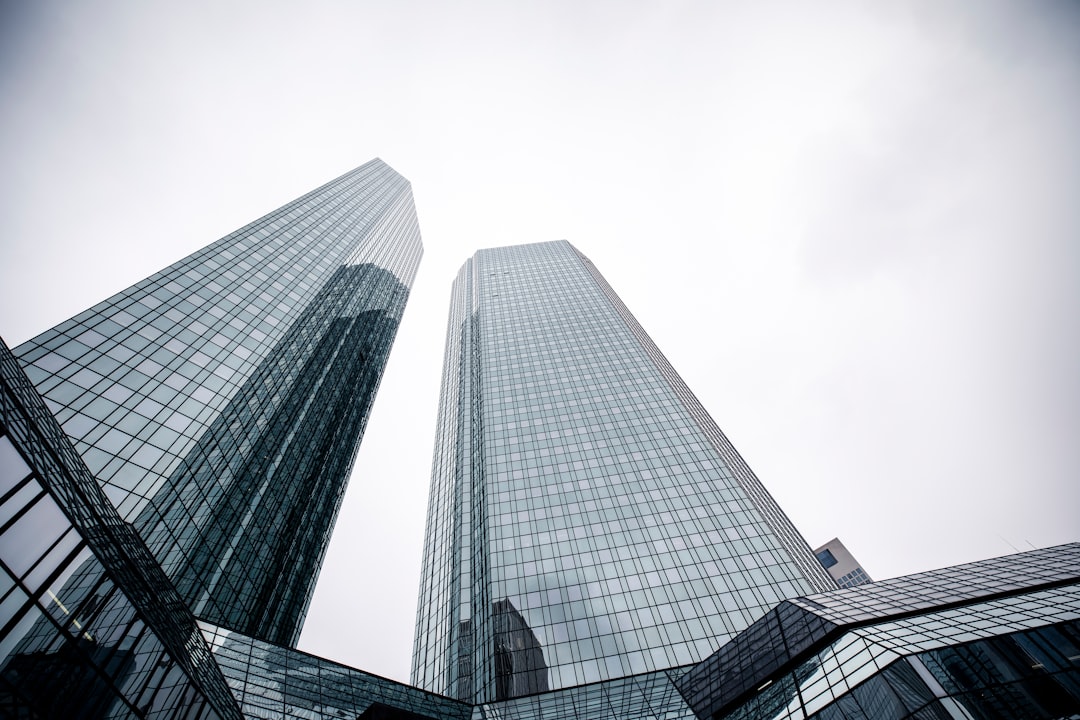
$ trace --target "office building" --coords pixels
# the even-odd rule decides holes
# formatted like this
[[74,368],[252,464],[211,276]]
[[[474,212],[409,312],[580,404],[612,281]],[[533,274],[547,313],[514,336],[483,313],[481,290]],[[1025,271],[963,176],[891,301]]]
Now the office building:
[[453,286],[414,647],[413,682],[422,688],[470,702],[491,702],[549,686],[553,690],[690,665],[703,659],[785,598],[819,592],[836,587],[793,526],[591,262],[565,241],[478,251],[462,268]]
[[244,718],[360,718],[386,720],[448,719],[468,720],[471,706],[258,639],[195,617],[137,533],[119,515],[7,347],[0,342],[0,718],[146,718],[186,720],[240,720]]
[[298,637],[352,465],[422,251],[409,182],[376,159],[312,191],[15,348],[13,352],[119,515],[136,530],[189,609],[199,617],[275,643],[293,644]]
[[238,706],[201,632],[235,632],[287,646],[296,640],[422,250],[409,183],[376,159],[293,201],[14,349],[2,348],[0,523],[0,710],[10,715],[240,717]]
[[292,649],[352,458],[421,252],[408,183],[375,160],[19,347],[17,357],[0,341],[0,716],[64,718],[466,720],[706,720],[1060,718],[1080,715],[1080,543],[838,590],[712,421],[590,263],[565,242],[481,252],[465,266],[454,288],[417,639],[417,671],[423,690]]
[[871,578],[839,539],[835,538],[814,550],[814,554],[822,565],[841,588],[852,587],[871,582]]
[[[494,718],[501,720],[744,720],[832,719],[857,720],[956,719],[1016,717],[1058,718],[1080,713],[1080,543],[785,601],[696,666],[667,669],[476,705],[441,696],[195,619],[142,543],[117,514],[7,349],[0,343],[0,568],[0,715],[56,717],[255,718],[357,718],[391,720]],[[101,572],[91,586],[69,582],[72,573],[91,564]],[[512,638],[524,628],[510,624],[505,635]]]

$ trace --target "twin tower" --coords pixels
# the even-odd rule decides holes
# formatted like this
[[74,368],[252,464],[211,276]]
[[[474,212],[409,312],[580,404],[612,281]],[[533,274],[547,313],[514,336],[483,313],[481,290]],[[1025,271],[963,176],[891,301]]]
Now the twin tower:
[[[2,409],[0,511],[0,713],[63,717],[386,717],[534,717],[510,700],[545,695],[569,717],[695,717],[674,686],[688,672],[785,600],[836,588],[797,531],[593,264],[567,241],[481,250],[465,263],[453,285],[418,605],[411,688],[293,651],[423,248],[408,181],[375,159],[206,247],[0,356]],[[611,711],[579,713],[594,700]]]
[[[453,288],[414,653],[413,682],[422,688],[474,703],[689,664],[702,659],[778,601],[832,585],[798,534],[592,264],[568,242],[481,250],[464,265]],[[196,618],[272,643],[293,646],[299,635],[355,456],[423,250],[409,183],[380,160],[374,160],[265,216],[14,349],[13,353],[121,519],[134,530]]]

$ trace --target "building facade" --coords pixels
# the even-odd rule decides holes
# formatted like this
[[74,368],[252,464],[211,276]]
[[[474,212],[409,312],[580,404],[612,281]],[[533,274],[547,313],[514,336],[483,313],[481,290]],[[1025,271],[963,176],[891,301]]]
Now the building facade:
[[200,635],[198,624],[145,546],[116,511],[4,343],[0,342],[0,717],[85,718],[141,717],[240,720],[241,714],[223,674]]
[[283,206],[16,348],[14,353],[121,518],[132,525],[192,612],[201,618],[273,642],[292,645],[298,637],[352,465],[422,251],[409,182],[376,159]]
[[356,717],[371,720],[909,720],[1080,717],[1080,543],[838,590],[781,511],[593,265],[565,241],[482,251],[464,265],[453,290],[414,654],[415,688],[291,648],[299,630],[346,481],[422,251],[408,183],[378,159],[350,172],[11,351],[0,341],[0,716],[217,720]]
[[545,686],[554,690],[690,665],[704,658],[783,599],[835,587],[796,530],[590,261],[565,241],[478,251],[462,268],[453,287],[426,535],[412,673],[417,686],[467,701],[490,703]]
[[850,587],[783,602],[734,640],[678,679],[677,686],[698,718],[720,720],[990,720],[1000,718],[1057,719],[1080,715],[1080,542]]

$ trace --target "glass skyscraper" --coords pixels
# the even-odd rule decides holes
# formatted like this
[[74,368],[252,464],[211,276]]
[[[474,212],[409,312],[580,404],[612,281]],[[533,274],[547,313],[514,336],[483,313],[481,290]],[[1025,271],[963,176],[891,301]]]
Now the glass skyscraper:
[[1080,543],[840,590],[676,373],[588,260],[565,242],[480,251],[454,283],[415,645],[413,688],[293,648],[346,481],[422,251],[408,183],[378,159],[348,173],[11,351],[0,341],[0,717],[220,719],[511,720],[979,720],[1004,717],[1059,718],[1080,715]]
[[361,436],[423,251],[409,183],[383,162],[375,159],[251,223],[14,349],[14,354],[113,505],[142,538],[189,608],[199,617],[274,643],[292,644],[297,640]]
[[693,664],[703,659],[783,599],[836,588],[802,538],[591,262],[566,241],[480,250],[462,268],[453,286],[414,648],[413,683],[469,702],[487,702]]

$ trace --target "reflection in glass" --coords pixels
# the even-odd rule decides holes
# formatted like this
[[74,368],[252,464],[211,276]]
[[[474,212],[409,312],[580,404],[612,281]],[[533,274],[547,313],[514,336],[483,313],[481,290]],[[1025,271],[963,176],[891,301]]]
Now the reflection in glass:
[[1080,620],[1053,626],[925,652],[918,656],[942,687],[976,718],[1018,717],[1057,718],[1080,712]]
[[547,664],[545,663],[542,646],[524,618],[508,598],[493,603],[496,685],[496,700],[502,700],[548,690]]
[[367,720],[467,720],[473,713],[470,705],[348,667],[289,648],[276,645],[203,622],[203,632],[246,717],[273,718],[361,718]]
[[358,447],[409,291],[392,273],[370,264],[341,267],[201,437],[136,523],[190,607],[198,616],[283,645],[295,643]]

